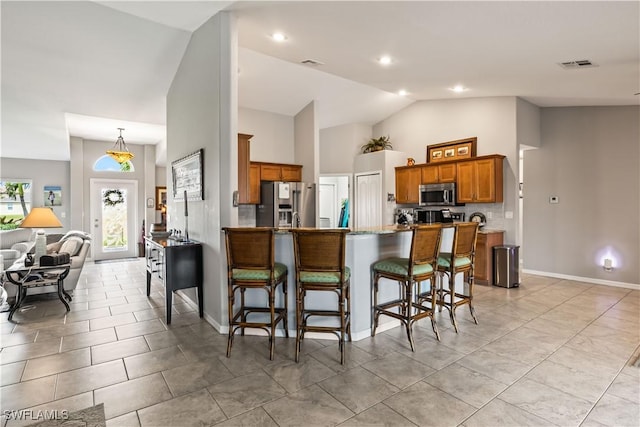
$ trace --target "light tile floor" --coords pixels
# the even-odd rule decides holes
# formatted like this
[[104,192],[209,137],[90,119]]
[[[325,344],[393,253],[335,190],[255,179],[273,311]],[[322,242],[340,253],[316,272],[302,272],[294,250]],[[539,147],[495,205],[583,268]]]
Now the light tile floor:
[[108,426],[321,425],[546,426],[640,426],[640,368],[630,366],[640,346],[640,291],[525,275],[520,289],[475,286],[479,326],[472,323],[466,306],[459,309],[460,333],[455,335],[444,312],[437,317],[443,340],[435,341],[428,319],[415,327],[416,352],[411,352],[404,331],[399,327],[348,345],[347,364],[341,367],[335,341],[305,339],[300,364],[293,361],[294,339],[277,338],[275,360],[269,361],[266,337],[236,336],[231,358],[225,358],[226,338],[198,317],[192,306],[175,297],[172,326],[165,325],[163,288],[155,282],[150,299],[145,296],[144,260],[86,265],[68,315],[56,297],[33,299],[27,305],[33,308],[16,314],[17,324],[7,322],[7,313],[0,314],[1,349],[0,398],[2,425],[15,426],[31,422],[11,420],[4,411],[23,409],[73,411],[104,402]]

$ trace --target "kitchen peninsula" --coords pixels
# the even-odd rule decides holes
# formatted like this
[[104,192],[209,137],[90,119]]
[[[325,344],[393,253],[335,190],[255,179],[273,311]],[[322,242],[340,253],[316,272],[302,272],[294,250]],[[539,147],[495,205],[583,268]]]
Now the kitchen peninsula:
[[[391,225],[352,230],[347,236],[346,249],[346,265],[351,269],[351,325],[353,342],[370,336],[372,307],[371,286],[371,264],[383,258],[397,256],[408,256],[411,243],[410,227]],[[295,285],[295,266],[292,239],[291,235],[285,228],[276,232],[275,251],[275,259],[288,267],[289,302],[288,325],[289,333],[295,335],[295,293],[292,289]],[[307,304],[319,309],[335,306],[336,302],[333,294],[318,292],[307,296]],[[445,224],[441,244],[441,251],[451,251],[453,237],[453,228]],[[380,286],[380,300],[397,298],[397,288],[393,286]],[[378,330],[383,331],[399,325],[398,320],[381,317]],[[246,293],[247,304],[264,304],[264,295]],[[456,281],[459,286],[462,282],[461,274]],[[323,339],[327,336],[323,334],[317,337]],[[278,330],[278,334],[282,334],[283,330]],[[276,301],[277,306],[282,301]],[[280,294],[276,298],[283,298]]]

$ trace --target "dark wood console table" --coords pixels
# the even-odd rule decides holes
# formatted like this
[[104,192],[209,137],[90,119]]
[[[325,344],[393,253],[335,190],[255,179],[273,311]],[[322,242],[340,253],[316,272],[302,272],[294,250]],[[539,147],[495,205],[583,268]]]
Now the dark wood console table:
[[202,244],[192,240],[186,242],[173,240],[168,238],[157,238],[145,237],[145,253],[147,273],[147,296],[149,296],[152,275],[156,275],[163,283],[165,287],[166,307],[166,317],[167,325],[171,323],[172,293],[181,289],[196,287],[200,317],[203,317],[203,257]]

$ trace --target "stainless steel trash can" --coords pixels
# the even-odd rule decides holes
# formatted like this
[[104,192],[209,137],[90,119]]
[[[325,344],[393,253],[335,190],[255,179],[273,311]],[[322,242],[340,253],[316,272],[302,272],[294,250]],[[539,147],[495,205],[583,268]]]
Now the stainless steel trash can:
[[503,245],[493,247],[494,273],[494,286],[498,286],[507,288],[518,287],[520,283],[519,272],[519,246],[513,245]]

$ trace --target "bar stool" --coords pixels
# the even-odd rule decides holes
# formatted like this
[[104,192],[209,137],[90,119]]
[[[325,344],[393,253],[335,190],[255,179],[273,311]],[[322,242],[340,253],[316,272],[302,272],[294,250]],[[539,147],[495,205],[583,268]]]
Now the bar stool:
[[[414,288],[422,282],[430,281],[429,293],[431,300],[435,300],[435,274],[441,236],[441,225],[415,226],[411,228],[412,236],[410,253],[408,258],[394,257],[381,260],[373,264],[373,304],[374,316],[372,333],[374,337],[380,315],[386,315],[399,320],[404,324],[412,352],[415,349],[412,331],[412,325],[417,321],[426,317],[430,317],[433,330],[438,340],[440,339],[434,314],[434,308],[419,304],[415,298]],[[394,300],[378,304],[379,280],[382,278],[398,281],[399,289],[399,298]]]
[[[296,340],[295,361],[298,362],[302,341],[306,332],[334,333],[339,338],[340,362],[344,365],[345,353],[345,336],[348,335],[351,342],[350,293],[350,269],[345,266],[345,251],[346,235],[351,230],[347,229],[292,229],[293,243],[296,268]],[[334,292],[337,296],[336,310],[309,309],[305,305],[307,292]],[[337,318],[340,324],[332,325],[318,321],[318,318]],[[315,324],[309,324],[309,319],[316,316]]]
[[[441,279],[438,291],[437,303],[441,308],[444,307],[449,311],[451,321],[457,334],[458,327],[455,315],[455,311],[457,307],[465,304],[469,304],[469,309],[475,324],[478,324],[473,305],[473,293],[475,249],[478,227],[478,223],[474,222],[468,223],[458,223],[454,224],[454,235],[452,249],[452,253],[440,253],[438,260],[438,265],[437,269]],[[463,283],[468,284],[468,291],[465,292],[464,286],[460,292],[456,292],[455,285],[455,278],[458,273],[463,273]],[[444,288],[444,275],[448,275],[448,288]],[[422,298],[426,301],[430,298]]]
[[[274,261],[274,251],[275,229],[267,227],[237,228],[225,227],[228,277],[228,298],[229,328],[227,348],[227,356],[229,358],[235,332],[240,329],[243,336],[246,327],[263,329],[269,334],[270,360],[273,360],[275,344],[275,331],[277,324],[281,322],[288,339],[287,318],[288,305],[287,300],[287,267],[283,264]],[[245,292],[251,289],[260,289],[266,292],[268,299],[268,307],[246,306]],[[283,307],[275,307],[276,290],[281,285],[283,297]],[[236,291],[240,292],[240,303],[238,308],[234,311]],[[261,313],[269,313],[268,319],[255,318]],[[254,319],[248,320],[249,315]]]

